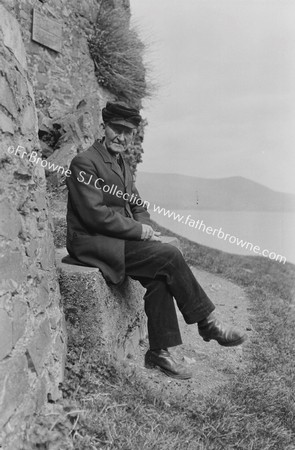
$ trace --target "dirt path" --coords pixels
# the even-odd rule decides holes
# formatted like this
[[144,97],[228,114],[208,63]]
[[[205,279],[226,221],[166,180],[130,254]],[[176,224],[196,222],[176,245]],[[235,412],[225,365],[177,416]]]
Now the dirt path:
[[236,285],[222,278],[192,267],[195,276],[216,306],[216,312],[222,321],[239,327],[247,333],[248,339],[242,346],[227,348],[221,346],[215,341],[205,342],[199,337],[197,325],[187,325],[179,312],[179,321],[183,344],[169,350],[188,365],[193,373],[192,379],[185,381],[178,381],[168,377],[158,370],[151,370],[143,368],[144,355],[147,348],[147,342],[142,346],[135,358],[129,361],[131,367],[141,374],[142,378],[154,392],[166,392],[168,404],[170,397],[181,396],[205,395],[224,384],[229,383],[235,374],[242,369],[245,363],[245,357],[251,336],[250,311],[250,305],[242,289]]

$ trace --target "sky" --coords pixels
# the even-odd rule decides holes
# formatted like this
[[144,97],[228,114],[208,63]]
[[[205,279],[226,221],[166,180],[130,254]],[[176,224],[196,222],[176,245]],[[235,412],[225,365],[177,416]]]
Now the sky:
[[150,68],[150,77],[159,86],[151,99],[144,101],[143,116],[147,118],[149,124],[145,131],[143,163],[138,166],[138,171],[182,174],[207,178],[221,178],[233,176],[240,176],[253,180],[278,191],[295,193],[295,26],[295,0],[158,0],[130,0],[132,19],[148,49],[145,56],[146,63]]

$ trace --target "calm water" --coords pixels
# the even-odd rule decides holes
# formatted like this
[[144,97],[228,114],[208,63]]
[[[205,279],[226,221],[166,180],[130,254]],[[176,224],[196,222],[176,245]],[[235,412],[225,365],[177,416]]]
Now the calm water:
[[[238,238],[258,246],[263,250],[265,249],[278,255],[285,256],[288,262],[295,263],[295,213],[251,212],[243,212],[183,210],[177,210],[176,213],[184,216],[184,220],[190,214],[192,219],[196,222],[202,220],[206,227],[210,227],[215,228]],[[239,246],[235,243],[230,243],[216,236],[208,235],[206,232],[196,229],[192,221],[190,225],[178,222],[161,214],[150,211],[152,219],[161,225],[189,239],[204,245],[231,253],[240,254],[256,255],[253,251],[248,250]]]

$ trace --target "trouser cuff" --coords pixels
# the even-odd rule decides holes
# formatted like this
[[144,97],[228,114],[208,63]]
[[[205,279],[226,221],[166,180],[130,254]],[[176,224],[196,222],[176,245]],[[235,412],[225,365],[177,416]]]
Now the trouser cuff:
[[195,310],[189,313],[183,314],[184,319],[187,324],[194,324],[199,322],[203,320],[207,317],[208,317],[210,313],[212,313],[215,309],[215,308],[214,304],[210,301],[211,304],[208,304],[206,310],[199,311],[201,310],[197,309],[199,310]]
[[149,337],[149,344],[151,349],[162,349],[177,346],[182,344],[182,340],[180,334],[175,333],[171,334],[161,335],[163,336],[158,336],[154,338],[150,336]]

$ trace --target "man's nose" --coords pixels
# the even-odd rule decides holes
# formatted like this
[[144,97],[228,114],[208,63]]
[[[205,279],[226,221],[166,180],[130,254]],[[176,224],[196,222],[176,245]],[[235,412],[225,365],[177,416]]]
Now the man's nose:
[[125,135],[123,131],[122,130],[119,134],[118,132],[117,138],[122,142],[126,141],[125,140]]

